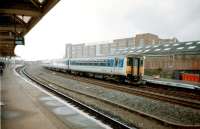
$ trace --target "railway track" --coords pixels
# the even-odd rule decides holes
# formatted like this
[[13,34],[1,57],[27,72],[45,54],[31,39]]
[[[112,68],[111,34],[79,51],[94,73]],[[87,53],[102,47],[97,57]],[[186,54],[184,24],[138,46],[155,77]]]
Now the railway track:
[[[66,73],[65,71],[63,75],[63,71],[59,71],[60,75],[63,77],[66,77],[71,79],[80,81],[84,82],[98,85],[98,83],[101,83],[105,85],[113,85],[115,87],[119,86],[126,87],[142,91],[152,92],[165,95],[167,96],[171,96],[177,98],[186,99],[191,101],[195,100],[199,101],[200,99],[200,91],[195,89],[187,89],[176,87],[172,87],[170,86],[152,83],[149,83],[149,82],[145,85],[134,85],[136,86],[129,84],[118,84],[118,82],[111,80],[102,80],[104,81],[94,78],[89,78],[88,80],[88,77],[78,76],[71,74],[64,74]],[[49,69],[49,70],[58,72],[58,71],[51,69]],[[43,72],[49,72],[48,70],[46,71]],[[101,84],[98,86],[102,86]]]
[[[119,129],[124,128],[122,129],[130,128],[132,127],[127,126],[120,122],[112,119],[112,118],[95,110],[88,106],[77,101],[72,98],[67,96],[58,90],[60,88],[64,88],[63,86],[59,85],[40,77],[34,77],[30,75],[24,70],[23,69],[23,74],[24,74],[29,78],[35,82],[43,86],[52,92],[55,93],[64,98],[71,101],[82,108],[90,112],[95,112],[94,114],[92,113],[94,115],[104,119],[104,120],[108,122],[108,121],[112,123],[113,122],[114,127],[116,127]],[[136,110],[131,109],[125,106],[115,103],[111,102],[108,100],[104,100],[91,95],[87,95],[83,93],[76,91],[75,91],[68,89],[65,88],[65,90],[69,90],[78,94],[84,95],[88,97],[94,98],[95,99],[100,100],[106,103],[111,104],[120,108],[128,111],[132,113],[136,113],[140,115],[149,119],[151,119],[160,123],[167,126],[174,128],[188,129],[193,128],[195,129],[200,128],[200,126],[198,125],[186,125],[178,124],[164,120],[161,119],[157,117],[141,112],[140,112]],[[129,89],[125,88],[127,89],[123,91],[125,92],[129,92],[128,93],[131,91],[126,91]],[[115,90],[120,90],[122,89],[118,89],[119,87]],[[109,87],[112,88],[114,87]],[[134,91],[137,92],[139,91]],[[148,97],[150,96],[145,96]]]
[[36,77],[34,77],[28,74],[24,69],[23,67],[21,71],[20,68],[16,70],[19,74],[30,79],[32,81],[46,89],[50,92],[66,100],[74,105],[75,105],[82,110],[86,111],[87,113],[91,114],[91,115],[96,117],[103,122],[111,126],[112,128],[117,129],[136,129],[136,127],[130,127],[123,123],[114,119],[109,116],[102,113],[96,110],[91,107],[87,106],[86,104],[82,103],[63,93],[58,90],[57,88],[51,86],[53,85],[48,82],[42,81],[42,80]]
[[122,86],[115,85],[107,83],[101,82],[96,81],[84,80],[84,82],[93,84],[98,85],[103,87],[117,90],[131,94],[137,95],[150,98],[158,100],[165,101],[176,104],[189,107],[193,108],[200,109],[200,101],[196,101],[182,98],[166,95],[153,92],[147,91],[143,91],[138,89],[130,88]]
[[[200,98],[194,97],[193,96],[191,97],[192,99],[189,99],[181,97],[177,97],[173,94],[174,95],[167,95],[161,91],[161,89],[156,90],[158,93],[155,92],[155,89],[154,89],[150,87],[148,89],[150,90],[145,90],[129,87],[131,86],[124,85],[120,86],[115,84],[101,81],[93,79],[90,78],[90,79],[82,77],[80,77],[70,76],[69,74],[68,78],[79,81],[87,83],[96,85],[102,87],[117,90],[123,92],[125,92],[131,94],[145,97],[168,102],[176,104],[193,108],[198,109],[200,109],[200,101],[198,101],[198,99],[200,100]],[[183,95],[192,95],[188,93]],[[196,98],[194,99],[192,98]]]

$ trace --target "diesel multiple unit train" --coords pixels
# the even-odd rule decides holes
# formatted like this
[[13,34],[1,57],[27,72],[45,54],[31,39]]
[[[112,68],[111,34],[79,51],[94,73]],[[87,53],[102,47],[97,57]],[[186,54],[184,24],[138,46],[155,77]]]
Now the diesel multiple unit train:
[[105,57],[85,58],[72,58],[57,60],[52,60],[42,65],[46,68],[58,71],[62,71],[71,73],[84,75],[96,77],[101,77],[105,79],[108,78],[112,78],[121,82],[127,81],[128,82],[141,82],[144,74],[144,56],[140,55],[133,54],[129,54],[127,55],[109,56]]

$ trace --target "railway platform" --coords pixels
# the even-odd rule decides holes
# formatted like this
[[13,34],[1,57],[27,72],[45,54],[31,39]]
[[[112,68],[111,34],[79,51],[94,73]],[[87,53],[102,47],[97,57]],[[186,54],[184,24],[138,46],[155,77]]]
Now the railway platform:
[[200,83],[187,81],[179,80],[170,79],[160,78],[153,78],[155,77],[145,75],[144,77],[144,81],[145,80],[148,82],[158,84],[165,85],[173,87],[188,89],[195,89],[200,90]]
[[1,84],[1,120],[2,126],[1,124],[2,129],[102,129],[106,128],[109,129],[110,127],[97,120],[80,110],[79,110],[72,105],[48,92],[40,87],[29,81],[21,77],[14,69],[15,67],[8,66],[4,71],[3,75],[0,76],[1,81],[0,86]]

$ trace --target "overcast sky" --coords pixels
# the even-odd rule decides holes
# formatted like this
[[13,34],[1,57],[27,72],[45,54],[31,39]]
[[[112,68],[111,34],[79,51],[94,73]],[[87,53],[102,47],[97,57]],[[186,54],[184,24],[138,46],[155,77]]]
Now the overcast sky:
[[159,35],[160,38],[168,38],[177,37],[180,41],[199,40],[200,38],[200,0],[62,0],[47,14],[41,20],[25,37],[26,42],[25,46],[17,46],[15,53],[25,59],[35,60],[38,59],[63,58],[64,54],[65,44],[68,43],[73,43],[72,44],[111,40],[121,38],[132,37],[139,33],[153,33]]

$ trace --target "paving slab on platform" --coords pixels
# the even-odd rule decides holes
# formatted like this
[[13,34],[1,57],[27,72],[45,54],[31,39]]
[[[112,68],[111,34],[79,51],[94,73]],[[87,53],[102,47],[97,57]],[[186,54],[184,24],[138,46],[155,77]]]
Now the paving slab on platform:
[[72,105],[56,97],[39,87],[23,79],[18,75],[16,73],[10,66],[4,72],[3,76],[1,76],[1,106],[2,110],[1,114],[2,122],[2,129],[99,129],[110,128],[110,127],[93,118],[87,114],[79,110]]

